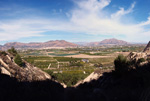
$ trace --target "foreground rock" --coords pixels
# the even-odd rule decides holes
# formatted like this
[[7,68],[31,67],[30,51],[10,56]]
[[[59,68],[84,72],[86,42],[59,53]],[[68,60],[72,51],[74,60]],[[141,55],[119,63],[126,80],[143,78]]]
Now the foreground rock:
[[12,54],[6,53],[8,54],[3,55],[5,54],[1,54],[0,57],[0,70],[2,74],[5,74],[11,76],[9,77],[14,77],[18,79],[16,80],[23,81],[40,81],[48,79],[51,79],[51,76],[48,74],[44,72],[40,69],[30,64],[25,61],[23,62],[25,63],[23,67],[18,66],[14,61],[14,56],[10,55]]
[[88,83],[93,80],[97,80],[99,77],[103,75],[103,73],[107,72],[111,72],[112,70],[111,69],[101,70],[102,69],[98,70],[100,69],[96,70],[93,72],[87,77],[83,80],[79,81],[78,83],[73,86],[76,87],[82,84],[87,83]]

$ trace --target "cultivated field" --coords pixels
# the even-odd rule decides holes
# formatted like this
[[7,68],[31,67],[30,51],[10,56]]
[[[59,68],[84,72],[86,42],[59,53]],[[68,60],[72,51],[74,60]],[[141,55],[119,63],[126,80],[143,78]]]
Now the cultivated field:
[[54,79],[66,84],[67,86],[71,86],[75,84],[80,80],[84,79],[86,77],[91,73],[96,70],[113,69],[114,63],[113,65],[114,59],[120,54],[124,54],[122,55],[127,56],[130,52],[137,51],[142,51],[143,49],[143,47],[141,46],[137,47],[133,46],[134,47],[130,47],[124,46],[126,47],[122,47],[114,46],[116,47],[107,48],[103,48],[99,47],[95,48],[87,48],[89,47],[83,48],[77,48],[57,49],[51,49],[31,50],[20,50],[19,52],[22,57],[23,58],[30,63],[40,68],[50,74],[53,78]]

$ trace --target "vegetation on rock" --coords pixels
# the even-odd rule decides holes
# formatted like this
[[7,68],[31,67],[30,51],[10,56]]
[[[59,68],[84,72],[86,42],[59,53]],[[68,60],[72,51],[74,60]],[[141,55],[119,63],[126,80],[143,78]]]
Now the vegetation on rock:
[[18,54],[15,48],[13,47],[10,48],[12,49],[8,49],[8,52],[14,56],[16,56]]
[[0,55],[2,55],[6,56],[8,54],[4,51],[0,51]]
[[19,54],[18,53],[15,57],[14,62],[15,60],[15,63],[21,67],[24,66],[24,63],[21,58]]
[[121,73],[128,71],[129,67],[129,62],[128,62],[126,57],[122,55],[120,55],[114,60],[115,70],[116,72]]

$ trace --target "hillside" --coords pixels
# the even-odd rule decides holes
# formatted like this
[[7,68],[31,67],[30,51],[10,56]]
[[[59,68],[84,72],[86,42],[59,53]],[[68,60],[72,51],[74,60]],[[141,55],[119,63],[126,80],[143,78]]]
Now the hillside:
[[1,51],[0,52],[0,73],[8,75],[11,77],[15,77],[18,81],[40,81],[44,80],[51,79],[51,76],[48,74],[44,72],[40,69],[36,67],[35,67],[27,62],[23,60],[22,59],[23,63],[22,66],[18,65],[15,61],[17,60],[15,60],[17,55],[15,56],[7,52]]
[[73,43],[68,42],[64,40],[58,40],[54,41],[43,42],[35,43],[37,42],[27,43],[14,42],[3,44],[5,45],[1,46],[1,49],[5,50],[11,48],[13,46],[18,49],[26,49],[30,48],[31,50],[31,48],[36,49],[44,48],[59,47],[76,47],[77,45]]

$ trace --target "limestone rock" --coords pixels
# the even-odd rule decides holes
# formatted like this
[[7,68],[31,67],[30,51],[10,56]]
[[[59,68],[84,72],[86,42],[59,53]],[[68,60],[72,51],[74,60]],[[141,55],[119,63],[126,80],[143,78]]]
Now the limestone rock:
[[150,40],[149,42],[143,51],[143,52],[148,53],[150,52]]
[[5,69],[4,67],[0,67],[0,71],[2,71],[0,73],[5,74],[11,76],[10,72]]
[[11,75],[9,76],[14,77],[18,79],[18,81],[40,81],[44,80],[51,79],[51,76],[45,72],[44,72],[40,69],[36,67],[35,67],[27,62],[23,60],[25,64],[25,66],[21,67],[16,64],[13,59],[15,58],[10,54],[8,52],[6,56],[4,55],[0,55],[0,65],[1,73],[4,74]]
[[126,57],[130,60],[137,60],[141,58],[147,59],[148,57],[147,53],[141,52],[132,52]]

